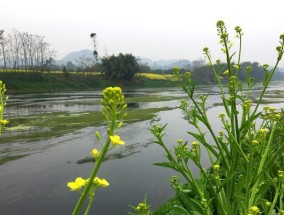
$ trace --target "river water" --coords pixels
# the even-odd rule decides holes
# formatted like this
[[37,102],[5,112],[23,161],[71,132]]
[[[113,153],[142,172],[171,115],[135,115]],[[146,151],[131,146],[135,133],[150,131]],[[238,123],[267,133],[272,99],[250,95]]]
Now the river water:
[[[4,156],[18,152],[29,152],[29,156],[0,165],[0,215],[28,215],[32,214],[49,215],[58,215],[71,214],[79,196],[78,192],[70,192],[66,185],[68,181],[72,181],[79,176],[87,178],[94,164],[90,162],[78,164],[78,160],[88,157],[91,150],[98,145],[94,131],[100,131],[103,135],[106,129],[100,125],[99,127],[87,127],[73,133],[69,133],[62,136],[42,140],[6,143],[0,144],[0,155]],[[138,108],[161,107],[166,106],[174,109],[159,112],[152,120],[147,120],[124,125],[119,133],[125,142],[125,146],[113,150],[109,153],[117,156],[112,156],[102,164],[97,176],[107,179],[111,185],[107,188],[102,188],[97,191],[91,214],[102,215],[124,215],[131,211],[130,205],[137,205],[147,194],[147,200],[153,209],[172,197],[175,193],[170,187],[170,180],[172,175],[177,175],[174,171],[152,165],[157,162],[166,161],[162,148],[153,143],[154,139],[149,130],[153,123],[167,124],[167,135],[165,135],[165,141],[171,149],[179,139],[188,140],[189,144],[193,140],[186,132],[190,129],[183,113],[178,107],[180,103],[179,97],[184,94],[177,89],[164,90],[138,90],[124,93],[127,96],[160,95],[173,95],[178,98],[169,101],[149,102],[140,103]],[[100,99],[100,92],[79,92],[46,94],[10,95],[10,103],[6,110],[8,116],[23,115],[30,115],[43,112],[57,112],[61,111],[78,112],[101,109],[98,104],[81,105],[66,105],[66,101],[94,101]],[[216,131],[221,128],[217,115],[224,110],[219,106],[220,100],[216,88],[212,87],[199,88],[198,93],[205,93],[211,92],[207,102],[209,106],[208,115],[215,126]],[[277,97],[275,104],[275,99],[269,98],[277,108],[282,108],[284,99]],[[275,89],[279,90],[278,95],[282,95],[283,85],[278,85],[270,88],[271,94],[275,95]],[[207,165],[208,161],[205,157],[202,162]]]

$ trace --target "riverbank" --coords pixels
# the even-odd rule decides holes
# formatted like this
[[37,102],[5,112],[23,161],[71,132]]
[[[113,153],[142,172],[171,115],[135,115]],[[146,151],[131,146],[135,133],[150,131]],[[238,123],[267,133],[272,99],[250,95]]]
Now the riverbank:
[[152,75],[137,75],[133,81],[129,82],[125,81],[113,82],[107,80],[98,73],[92,72],[81,72],[71,73],[65,74],[61,72],[28,72],[10,71],[6,72],[0,71],[0,78],[6,85],[7,90],[7,94],[29,93],[42,92],[74,91],[87,90],[101,90],[109,86],[119,86],[125,89],[138,88],[146,88],[169,87],[177,87],[178,85],[176,81],[172,78],[166,75],[150,76]]

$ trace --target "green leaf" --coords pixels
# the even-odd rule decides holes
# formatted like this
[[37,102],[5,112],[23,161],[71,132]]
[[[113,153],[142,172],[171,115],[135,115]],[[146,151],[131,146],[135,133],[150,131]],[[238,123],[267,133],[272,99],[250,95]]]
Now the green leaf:
[[179,171],[178,167],[174,164],[173,163],[165,162],[159,162],[161,163],[156,163],[152,164],[157,166],[169,168],[174,170]]
[[203,145],[210,150],[210,151],[216,158],[218,155],[218,153],[214,150],[213,146],[212,146],[206,142],[203,135],[199,134],[198,134],[191,132],[188,131],[187,133],[191,135],[193,137]]
[[206,125],[206,122],[202,116],[198,114],[195,115],[197,119],[201,121],[202,123]]
[[241,136],[245,136],[249,127],[253,121],[254,121],[260,116],[261,112],[258,112],[260,113],[251,116],[248,120],[244,121],[244,122],[240,128],[240,130],[239,128],[240,132],[242,132],[243,135]]
[[178,198],[181,202],[184,208],[192,214],[204,214],[204,208],[202,204],[198,201],[192,197],[182,192],[178,192],[176,193]]
[[179,206],[175,205],[171,208],[171,209],[169,214],[172,215],[190,215],[190,213],[185,209]]

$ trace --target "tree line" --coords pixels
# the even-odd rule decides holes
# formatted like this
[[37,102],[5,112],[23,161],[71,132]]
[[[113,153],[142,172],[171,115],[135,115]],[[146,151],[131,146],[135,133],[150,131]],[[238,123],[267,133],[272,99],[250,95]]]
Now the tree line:
[[26,70],[31,70],[42,71],[47,69],[53,62],[54,64],[55,51],[51,49],[51,44],[46,41],[44,36],[37,35],[26,32],[21,32],[17,30],[13,29],[12,31],[6,34],[4,30],[0,30],[0,67],[5,70],[8,68],[11,68],[15,70],[23,69]]
[[[32,34],[25,32],[20,32],[14,29],[9,33],[5,34],[4,30],[0,30],[0,68],[5,70],[7,69],[33,71],[40,71],[61,70],[68,78],[68,72],[72,71],[83,72],[91,72],[95,71],[100,73],[105,78],[112,81],[121,80],[131,81],[135,76],[136,73],[141,72],[168,73],[172,73],[172,69],[166,70],[153,70],[146,64],[141,64],[137,58],[131,54],[123,54],[121,53],[117,55],[105,56],[98,61],[92,58],[83,56],[76,59],[76,65],[68,61],[66,65],[55,65],[55,51],[51,49],[51,44],[47,42],[43,36]],[[199,59],[190,63],[185,68],[181,68],[181,73],[190,70],[197,84],[210,84],[214,83],[214,76],[210,68],[203,59]],[[244,81],[246,72],[246,67],[251,66],[251,74],[255,79],[257,81],[261,81],[264,76],[263,67],[257,62],[244,62],[240,64],[240,73],[239,78]],[[284,74],[280,72],[276,72],[274,78],[277,79],[284,79]],[[217,65],[225,71],[227,69],[227,65],[223,63]]]

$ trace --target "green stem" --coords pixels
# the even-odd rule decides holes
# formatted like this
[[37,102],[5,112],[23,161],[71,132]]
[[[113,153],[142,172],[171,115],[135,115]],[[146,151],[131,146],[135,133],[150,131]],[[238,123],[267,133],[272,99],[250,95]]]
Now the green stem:
[[274,214],[274,211],[277,200],[279,195],[279,190],[281,189],[280,185],[277,189],[276,187],[276,193],[275,191],[273,202],[271,204],[270,209],[268,213],[268,215],[270,215]]
[[72,214],[73,215],[78,215],[80,210],[87,195],[88,194],[91,187],[94,179],[104,158],[108,148],[110,144],[110,140],[109,137],[104,147],[99,156],[95,166],[92,171],[85,189],[84,190],[78,201],[76,206]]
[[280,188],[279,203],[279,210],[282,211],[283,211],[283,200],[284,193],[283,189],[284,191],[283,186],[283,180],[281,177]]
[[[267,144],[262,157],[259,164],[258,170],[256,175],[259,176],[260,174],[263,170],[264,163],[267,161],[267,158],[270,147],[274,134],[276,127],[277,126],[274,126],[271,132],[268,143]],[[257,193],[258,188],[260,181],[260,176],[256,181],[252,189],[252,193],[249,202],[249,206],[248,208],[252,207],[254,203],[256,193]]]
[[[271,80],[271,79],[273,76],[279,63],[281,59],[282,58],[278,58],[276,63],[268,79],[264,85],[264,87],[261,94],[256,106],[252,115],[254,115],[256,113],[259,106],[265,93],[268,86]],[[282,45],[282,51],[283,49],[283,43]]]
[[100,154],[92,171],[89,178],[87,185],[79,199],[73,212],[72,215],[78,215],[82,206],[91,187],[94,179],[97,174],[97,173],[104,158],[107,152],[111,141],[109,136],[112,135],[115,127],[116,116],[115,112],[117,111],[113,110],[112,118],[109,135],[107,140]]
[[93,194],[90,195],[93,195],[92,197],[90,197],[88,205],[86,210],[84,214],[84,215],[88,215],[92,206],[93,200],[94,202],[94,196]]
[[201,116],[204,120],[204,125],[206,126],[214,140],[214,141],[216,144],[218,148],[222,158],[227,168],[229,167],[229,166],[226,159],[225,160],[225,156],[221,146],[216,136],[215,135],[215,134],[212,129],[211,125],[208,120],[208,119],[206,114],[207,113],[202,111],[197,103],[193,97],[194,96],[192,96],[186,91],[188,94],[190,98],[194,104],[194,105],[197,109]]

